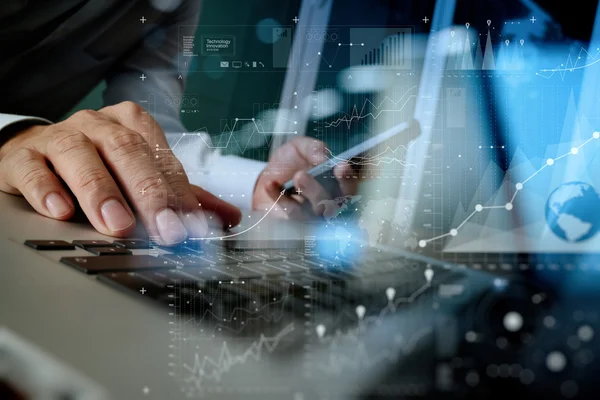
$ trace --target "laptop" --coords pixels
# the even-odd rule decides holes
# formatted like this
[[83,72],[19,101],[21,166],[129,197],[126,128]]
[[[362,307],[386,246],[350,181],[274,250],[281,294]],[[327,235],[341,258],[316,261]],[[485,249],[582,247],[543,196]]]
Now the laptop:
[[[568,140],[568,152],[563,152],[563,141],[533,136],[512,159],[514,169],[497,167],[508,160],[488,156],[512,145],[493,137],[497,121],[481,112],[489,99],[512,110],[511,100],[528,107],[530,123],[543,121],[547,114],[536,116],[533,105],[549,96],[543,91],[534,97],[506,95],[550,83],[529,83],[531,66],[513,69],[532,55],[503,42],[486,50],[487,38],[470,47],[476,26],[453,26],[454,1],[437,2],[427,40],[405,27],[332,27],[331,33],[364,38],[365,48],[347,55],[358,62],[336,73],[344,78],[344,96],[373,105],[360,114],[338,112],[319,119],[321,134],[385,106],[382,115],[355,129],[364,136],[416,117],[423,133],[411,144],[387,145],[360,160],[368,177],[358,194],[325,202],[324,220],[308,223],[273,220],[263,213],[250,215],[239,229],[205,238],[191,238],[174,249],[157,246],[140,230],[130,239],[118,240],[100,235],[81,217],[69,223],[48,220],[34,213],[22,198],[0,194],[2,237],[2,277],[0,284],[0,392],[1,398],[126,399],[230,398],[295,399],[504,397],[525,394],[555,398],[586,398],[596,392],[594,383],[597,318],[594,284],[598,266],[594,214],[577,214],[587,203],[568,203],[579,198],[594,202],[594,174],[577,180],[568,177],[582,174],[579,160],[558,171],[564,176],[542,176],[559,163],[584,157],[583,171],[593,169],[594,130]],[[558,63],[538,70],[544,80],[563,77],[585,82],[587,73],[571,77]],[[552,93],[560,110],[564,79]],[[573,120],[566,119],[564,134],[572,135]],[[481,87],[496,86],[509,90],[486,93]],[[531,158],[542,144],[547,157]],[[498,51],[491,70],[491,52]],[[500,41],[489,33],[490,43]]]

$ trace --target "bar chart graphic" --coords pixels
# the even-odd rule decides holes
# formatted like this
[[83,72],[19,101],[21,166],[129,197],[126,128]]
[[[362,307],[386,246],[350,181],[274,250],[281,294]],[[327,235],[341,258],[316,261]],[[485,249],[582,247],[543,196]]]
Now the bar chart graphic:
[[411,27],[383,28],[369,27],[371,28],[352,28],[350,31],[350,38],[353,45],[350,49],[350,57],[352,65],[373,66],[388,69],[410,70],[413,66],[413,32]]

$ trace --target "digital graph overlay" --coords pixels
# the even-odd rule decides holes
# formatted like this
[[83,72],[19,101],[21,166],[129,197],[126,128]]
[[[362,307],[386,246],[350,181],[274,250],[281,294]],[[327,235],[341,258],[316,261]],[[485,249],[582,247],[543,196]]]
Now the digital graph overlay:
[[574,58],[570,52],[566,60],[555,68],[543,69],[535,73],[536,75],[546,79],[550,79],[558,74],[563,81],[566,75],[570,73],[588,68],[597,64],[600,62],[600,48],[596,48],[594,53],[587,49],[581,46],[578,53]]
[[191,278],[173,285],[171,298],[172,308],[169,314],[172,316],[171,375],[180,382],[185,393],[202,397],[212,390],[219,391],[237,368],[250,364],[259,366],[268,355],[275,352],[285,343],[291,343],[296,329],[294,316],[295,308],[301,308],[302,303],[294,299],[295,283],[291,282],[257,279],[221,281],[212,285],[200,287]]
[[383,164],[392,164],[396,163],[403,167],[415,167],[415,165],[405,161],[405,157],[401,155],[395,155],[398,153],[405,153],[409,151],[410,145],[406,146],[404,145],[400,145],[394,148],[387,147],[382,151],[376,154],[372,155],[356,157],[351,159],[346,159],[340,158],[335,155],[326,147],[326,155],[327,159],[332,161],[336,164],[346,163],[355,166],[370,166],[377,167]]
[[487,24],[488,28],[485,34],[477,34],[469,29],[470,23],[465,24],[466,29],[449,31],[450,38],[448,46],[449,53],[447,59],[446,69],[452,71],[497,71],[520,70],[524,68],[524,55],[525,39],[516,40],[502,39],[500,34],[493,29],[491,20],[487,20]]
[[[389,316],[395,313],[403,304],[410,304],[418,300],[432,287],[435,274],[431,267],[426,267],[423,272],[424,282],[414,290],[401,296],[394,287],[389,287],[380,295],[387,300],[384,306],[378,311],[371,313],[367,312],[369,307],[362,304],[356,306],[353,313],[345,310],[339,313],[332,324],[332,332],[328,331],[327,324],[314,320],[313,329],[310,333],[315,339],[313,351],[324,354],[324,361],[315,366],[311,358],[307,356],[308,370],[309,375],[315,374],[325,376],[340,375],[349,370],[358,370],[367,369],[383,363],[395,363],[401,355],[410,354],[421,338],[431,332],[429,328],[421,330],[408,337],[397,335],[393,337],[391,348],[387,345],[373,351],[364,339],[365,333],[382,323]],[[338,328],[342,320],[351,320],[353,326],[343,329]],[[347,344],[351,344],[353,351],[348,352]]]
[[221,240],[234,237],[239,236],[250,231],[260,225],[260,224],[277,206],[280,200],[284,195],[286,191],[281,191],[279,196],[271,206],[259,220],[255,223],[249,227],[241,231],[220,236],[193,237],[187,239],[193,241],[212,240]]
[[349,129],[354,123],[361,122],[366,119],[377,120],[383,113],[395,113],[403,111],[411,101],[415,100],[417,93],[417,86],[413,86],[407,90],[396,100],[395,100],[386,95],[377,105],[370,99],[366,99],[363,103],[360,109],[355,105],[350,113],[341,116],[330,121],[325,122],[323,125],[324,129],[331,128],[336,128],[344,125]]
[[229,372],[237,366],[243,365],[249,362],[259,363],[266,354],[274,352],[284,338],[292,333],[295,328],[291,323],[274,336],[270,337],[261,334],[258,340],[254,341],[247,349],[237,354],[230,350],[230,345],[224,341],[216,357],[202,356],[196,352],[192,366],[184,363],[184,368],[189,371],[189,377],[184,379],[185,382],[191,384],[197,393],[203,394],[207,382],[220,382],[225,374]]
[[300,66],[306,68],[324,66],[327,71],[336,68],[336,61],[354,66],[368,67],[380,69],[389,69],[409,71],[413,66],[413,27],[363,27],[331,26],[326,28],[311,28],[304,32],[306,40],[310,42],[318,41],[322,42],[321,50],[316,52]]
[[518,194],[524,189],[526,184],[545,169],[555,165],[555,162],[569,156],[576,156],[582,148],[592,141],[600,138],[600,132],[596,131],[590,138],[578,146],[574,146],[569,152],[555,158],[548,158],[545,164],[526,179],[515,184],[515,190],[510,201],[503,205],[492,205],[486,206],[481,204],[477,204],[471,214],[468,215],[456,228],[452,228],[449,232],[427,239],[421,239],[419,242],[419,247],[424,248],[430,243],[450,236],[454,237],[458,235],[461,228],[473,218],[477,214],[485,210],[490,210],[495,209],[500,210],[504,210],[508,212],[512,211],[514,207],[514,203]]

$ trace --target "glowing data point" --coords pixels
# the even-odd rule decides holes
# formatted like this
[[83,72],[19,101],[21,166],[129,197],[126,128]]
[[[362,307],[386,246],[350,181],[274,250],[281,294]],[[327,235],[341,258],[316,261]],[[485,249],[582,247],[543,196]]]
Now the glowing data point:
[[579,149],[577,147],[573,147],[571,150],[571,154],[575,155],[576,154],[578,153]]
[[600,137],[600,132],[594,132],[593,134],[593,138],[595,139],[599,139]]
[[546,164],[550,166],[554,164],[554,159],[550,158],[548,160],[547,158]]
[[450,231],[450,235],[453,236],[457,236],[458,232],[458,230],[456,229],[451,229]]
[[565,356],[562,352],[558,351],[552,351],[547,355],[546,360],[546,365],[549,370],[553,372],[558,372],[562,371],[566,367],[567,361]]
[[523,326],[523,317],[519,312],[511,311],[504,315],[503,324],[506,330],[512,332],[516,332],[520,330]]
[[518,183],[515,185],[516,189],[517,190],[522,190],[523,188],[523,183]]
[[582,325],[578,330],[577,335],[580,340],[585,342],[589,342],[594,336],[594,332],[593,328],[588,325]]
[[508,210],[509,211],[513,209],[513,204],[511,203],[506,203],[505,207],[507,211]]
[[490,26],[492,21],[490,20],[488,20],[486,21],[488,26]]
[[425,240],[420,240],[419,242],[419,246],[422,248],[426,247],[427,243]]
[[483,206],[481,204],[477,204],[475,207],[475,209],[477,212],[481,212],[483,210]]
[[390,287],[386,289],[386,296],[388,300],[388,301],[392,302],[395,296],[396,292],[396,290],[392,287]]
[[316,326],[316,332],[319,337],[319,338],[323,338],[324,335],[326,331],[326,327],[324,325],[320,324]]
[[509,40],[505,40],[506,47],[507,46],[508,46],[510,42]]
[[470,26],[470,23],[468,22],[466,23],[465,24],[465,25],[468,30]]
[[358,305],[355,310],[357,315],[359,319],[363,319],[363,318],[365,314],[366,310],[365,306],[361,305]]
[[426,270],[425,268],[424,274],[427,281],[429,283],[431,282],[434,275],[434,271],[432,269],[428,268]]

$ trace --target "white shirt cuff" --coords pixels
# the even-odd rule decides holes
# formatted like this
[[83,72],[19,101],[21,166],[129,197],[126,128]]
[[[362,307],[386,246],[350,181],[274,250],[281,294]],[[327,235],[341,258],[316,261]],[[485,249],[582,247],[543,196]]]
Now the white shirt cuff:
[[4,114],[0,113],[0,130],[1,130],[15,123],[25,121],[31,121],[33,125],[38,124],[43,125],[52,124],[52,122],[46,119],[37,117],[8,114]]

